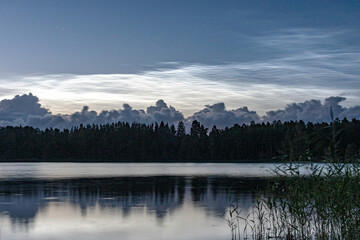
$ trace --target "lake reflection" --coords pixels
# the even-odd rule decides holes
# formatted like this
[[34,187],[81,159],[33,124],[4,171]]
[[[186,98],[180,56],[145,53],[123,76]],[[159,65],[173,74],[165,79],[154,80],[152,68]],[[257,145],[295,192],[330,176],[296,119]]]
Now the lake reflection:
[[258,186],[263,186],[264,182],[255,178],[229,177],[164,176],[153,177],[144,176],[139,177],[93,178],[71,179],[34,180],[1,180],[0,185],[0,239],[91,239],[230,239],[230,231],[223,215],[227,208],[230,197],[239,199],[239,204],[244,213],[249,212],[254,201],[253,190]]

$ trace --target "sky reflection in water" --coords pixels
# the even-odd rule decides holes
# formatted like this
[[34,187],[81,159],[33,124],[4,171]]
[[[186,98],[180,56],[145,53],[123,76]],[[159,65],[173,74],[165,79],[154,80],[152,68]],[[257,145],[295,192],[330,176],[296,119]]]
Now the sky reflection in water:
[[60,179],[36,180],[2,180],[0,186],[0,239],[39,239],[144,239],[230,239],[230,232],[223,215],[227,208],[230,196],[238,198],[239,203],[245,214],[250,211],[254,198],[251,190],[256,186],[264,184],[261,180],[253,178],[232,177],[178,176],[140,176],[136,177]]

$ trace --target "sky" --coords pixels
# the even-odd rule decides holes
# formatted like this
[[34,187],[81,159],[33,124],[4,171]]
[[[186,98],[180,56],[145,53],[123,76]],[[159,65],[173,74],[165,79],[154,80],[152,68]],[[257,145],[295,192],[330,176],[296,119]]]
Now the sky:
[[360,118],[360,4],[358,0],[337,1],[241,0],[214,1],[160,0],[97,1],[43,0],[3,0],[0,5],[0,125],[32,125],[38,127],[67,127],[81,123],[103,123],[120,120],[145,122],[164,121],[175,123],[180,120],[189,121],[196,119],[200,120],[210,127],[214,124],[224,127],[237,123],[248,123],[252,121],[291,120],[320,121],[329,121],[329,107],[336,109],[337,117]]

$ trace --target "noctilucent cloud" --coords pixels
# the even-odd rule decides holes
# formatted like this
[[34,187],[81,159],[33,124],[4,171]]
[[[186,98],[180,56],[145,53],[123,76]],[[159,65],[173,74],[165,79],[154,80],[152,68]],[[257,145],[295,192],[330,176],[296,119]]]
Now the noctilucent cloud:
[[[1,125],[30,123],[29,116],[58,116],[68,123],[68,117],[84,111],[83,106],[88,106],[99,114],[103,112],[124,112],[128,106],[139,114],[128,120],[159,121],[144,109],[154,105],[169,112],[163,114],[174,120],[209,117],[208,112],[231,112],[231,115],[211,115],[212,121],[224,126],[237,121],[241,122],[269,120],[276,118],[314,120],[303,112],[319,108],[318,120],[324,119],[327,106],[340,106],[342,117],[360,117],[360,1],[272,1],[262,0],[244,1],[238,0],[230,1],[168,1],[164,0],[140,1],[61,1],[23,1],[3,0],[0,7],[0,100]],[[28,112],[8,103],[19,99],[28,105],[35,104],[42,113]],[[37,120],[35,126],[42,126]]]

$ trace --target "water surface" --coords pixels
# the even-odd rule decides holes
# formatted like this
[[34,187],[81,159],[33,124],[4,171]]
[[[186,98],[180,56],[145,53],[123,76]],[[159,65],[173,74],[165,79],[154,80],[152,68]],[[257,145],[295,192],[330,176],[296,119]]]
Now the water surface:
[[237,199],[244,214],[250,212],[254,202],[254,190],[265,185],[263,177],[270,174],[269,169],[275,166],[274,164],[201,164],[127,163],[0,163],[0,239],[13,240],[78,239],[76,240],[115,239],[129,240],[142,239],[184,239],[188,240],[203,239],[231,239],[231,234],[224,217],[229,204],[230,199]]
[[263,177],[273,175],[269,169],[274,169],[277,164],[271,163],[239,163],[235,164],[227,163],[222,164],[220,163],[0,163],[0,179],[21,179],[25,178],[40,179],[50,179],[81,178],[111,177],[138,176],[226,176],[249,177]]

